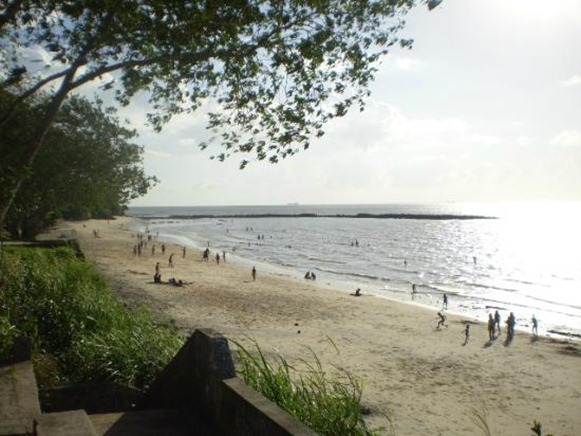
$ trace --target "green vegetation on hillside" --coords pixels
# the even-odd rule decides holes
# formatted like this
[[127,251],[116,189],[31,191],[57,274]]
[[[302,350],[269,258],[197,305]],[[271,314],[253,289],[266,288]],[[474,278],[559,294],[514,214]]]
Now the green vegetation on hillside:
[[157,325],[146,310],[132,310],[123,305],[108,288],[102,277],[87,263],[75,257],[73,250],[68,248],[45,249],[41,248],[17,248],[9,247],[4,249],[0,266],[0,360],[8,358],[13,340],[21,335],[32,338],[34,346],[33,357],[40,385],[111,381],[139,388],[143,388],[150,384],[181,347],[182,341],[174,331],[164,326]]

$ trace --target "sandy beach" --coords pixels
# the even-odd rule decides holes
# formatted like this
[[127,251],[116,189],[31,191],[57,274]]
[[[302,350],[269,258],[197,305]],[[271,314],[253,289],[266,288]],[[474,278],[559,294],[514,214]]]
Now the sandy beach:
[[[152,256],[150,242],[139,258],[132,254],[137,240],[129,229],[131,217],[109,221],[63,222],[51,232],[50,237],[75,235],[85,255],[108,279],[113,290],[132,304],[145,305],[163,319],[174,322],[185,334],[203,326],[215,329],[228,338],[248,345],[253,338],[268,354],[281,353],[292,364],[304,359],[313,361],[312,352],[331,370],[333,365],[342,367],[363,381],[364,387],[362,403],[372,411],[367,420],[371,428],[381,428],[381,434],[412,435],[467,435],[482,434],[474,421],[473,409],[487,412],[491,433],[497,435],[528,435],[533,419],[542,422],[544,432],[559,435],[581,435],[581,347],[579,343],[543,338],[536,340],[520,331],[509,345],[505,345],[505,325],[500,338],[489,342],[486,325],[472,323],[469,341],[464,345],[466,319],[448,315],[448,327],[435,330],[438,319],[436,311],[366,295],[357,298],[319,286],[315,283],[265,274],[258,269],[255,282],[249,270],[228,262],[217,264],[213,251],[208,262],[202,261],[202,253],[189,249],[182,258],[182,248],[168,243],[164,256],[161,252],[161,241],[155,241],[156,249]],[[156,262],[160,262],[162,278],[165,282],[172,277],[189,283],[182,287],[152,283]],[[170,253],[174,253],[174,268],[167,266]]]

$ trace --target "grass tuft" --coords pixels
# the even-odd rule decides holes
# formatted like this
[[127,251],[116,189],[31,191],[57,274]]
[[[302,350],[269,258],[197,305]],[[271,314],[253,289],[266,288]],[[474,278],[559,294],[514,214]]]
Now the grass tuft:
[[323,435],[372,435],[377,433],[368,429],[364,420],[361,405],[362,383],[351,374],[342,368],[335,368],[338,376],[332,376],[326,372],[317,356],[313,353],[313,363],[300,360],[306,369],[300,372],[294,368],[280,354],[272,363],[268,361],[259,346],[255,343],[255,351],[250,351],[238,342],[234,342],[237,348],[239,371],[245,383],[264,395],[317,433]]

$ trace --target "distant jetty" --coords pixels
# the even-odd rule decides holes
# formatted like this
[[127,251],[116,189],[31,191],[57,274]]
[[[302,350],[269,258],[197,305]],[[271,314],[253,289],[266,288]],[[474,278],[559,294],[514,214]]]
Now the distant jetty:
[[214,218],[218,219],[241,218],[312,218],[348,218],[399,219],[432,220],[468,220],[491,219],[497,219],[497,217],[474,215],[436,214],[415,214],[405,213],[399,214],[395,213],[385,214],[371,214],[367,213],[351,214],[327,214],[301,213],[299,214],[227,214],[223,215],[217,214],[174,215],[166,216],[140,216],[136,218],[148,220],[159,219],[201,219]]

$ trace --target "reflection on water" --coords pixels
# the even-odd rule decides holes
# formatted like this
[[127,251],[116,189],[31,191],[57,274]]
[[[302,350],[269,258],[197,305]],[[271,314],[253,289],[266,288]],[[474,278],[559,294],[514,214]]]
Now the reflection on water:
[[[202,214],[289,213],[345,214],[370,213],[447,213],[494,216],[499,219],[487,220],[448,220],[325,218],[218,218],[194,220],[155,220],[150,223],[150,229],[183,238],[193,245],[204,248],[209,241],[213,249],[233,251],[242,259],[262,262],[291,276],[302,277],[307,270],[316,271],[319,280],[349,292],[358,287],[364,287],[365,291],[411,301],[411,286],[415,283],[418,293],[413,300],[436,307],[444,292],[451,295],[451,309],[485,319],[491,307],[516,311],[520,325],[526,325],[534,312],[541,321],[541,326],[581,331],[581,265],[577,253],[581,244],[581,203],[552,203],[548,204],[427,205],[315,206],[189,208],[154,208],[158,216]],[[133,209],[132,213],[146,215],[154,213],[146,209]]]

